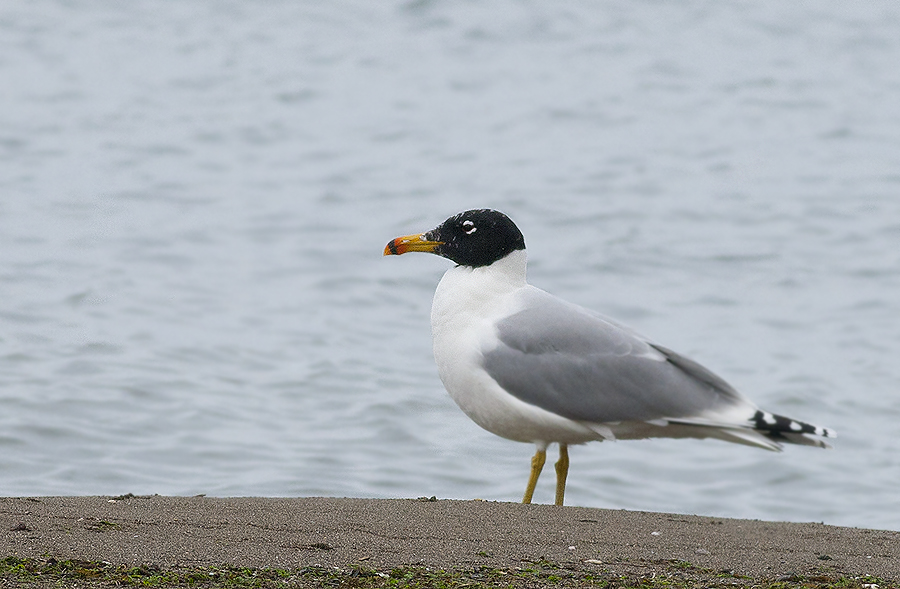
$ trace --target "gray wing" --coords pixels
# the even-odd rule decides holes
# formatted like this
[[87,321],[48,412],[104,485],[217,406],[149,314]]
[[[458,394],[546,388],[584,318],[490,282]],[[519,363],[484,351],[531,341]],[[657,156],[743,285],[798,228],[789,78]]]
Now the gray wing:
[[536,289],[528,289],[524,309],[500,321],[497,326],[498,346],[483,353],[483,368],[508,392],[521,400],[570,419],[591,422],[645,421],[666,418],[687,418],[740,406],[754,407],[751,403],[723,380],[697,363],[643,338],[628,328]]

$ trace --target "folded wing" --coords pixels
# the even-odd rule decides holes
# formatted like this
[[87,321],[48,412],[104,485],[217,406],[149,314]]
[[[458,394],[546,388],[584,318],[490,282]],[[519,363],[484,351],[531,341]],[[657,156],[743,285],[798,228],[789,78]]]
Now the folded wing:
[[595,423],[668,419],[710,419],[717,415],[754,414],[756,407],[722,379],[699,364],[642,337],[628,328],[536,289],[523,290],[523,309],[497,323],[496,346],[483,352],[483,367],[508,392],[521,400],[570,419]]

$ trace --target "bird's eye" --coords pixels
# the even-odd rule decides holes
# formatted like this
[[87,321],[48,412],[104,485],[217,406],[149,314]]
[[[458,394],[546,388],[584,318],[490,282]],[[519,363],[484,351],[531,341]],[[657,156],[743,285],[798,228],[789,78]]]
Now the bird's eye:
[[464,232],[469,235],[473,234],[477,229],[474,223],[469,220],[463,221],[462,227]]

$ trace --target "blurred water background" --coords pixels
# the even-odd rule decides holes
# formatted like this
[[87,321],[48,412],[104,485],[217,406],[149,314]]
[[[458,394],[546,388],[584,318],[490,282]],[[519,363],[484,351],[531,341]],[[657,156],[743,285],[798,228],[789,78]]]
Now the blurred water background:
[[[711,367],[765,408],[839,430],[832,452],[792,446],[780,454],[710,441],[649,441],[594,444],[573,448],[568,504],[900,529],[900,66],[900,5],[894,2],[613,1],[214,2],[9,0],[0,7],[0,495],[135,494],[480,498],[519,501],[534,448],[500,439],[477,428],[454,406],[438,380],[430,349],[429,316],[432,291],[449,262],[426,254],[382,259],[382,247],[394,236],[425,230],[466,208],[491,207],[508,212],[527,236],[532,284],[618,319]],[[552,468],[539,483],[536,501],[552,502]]]

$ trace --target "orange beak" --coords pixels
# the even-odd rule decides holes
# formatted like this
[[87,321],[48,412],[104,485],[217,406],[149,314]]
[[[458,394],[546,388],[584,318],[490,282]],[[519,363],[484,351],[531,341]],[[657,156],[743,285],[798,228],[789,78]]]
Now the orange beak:
[[424,233],[398,237],[388,242],[384,250],[384,255],[401,255],[408,252],[419,252],[436,253],[436,250],[443,242],[427,240]]

